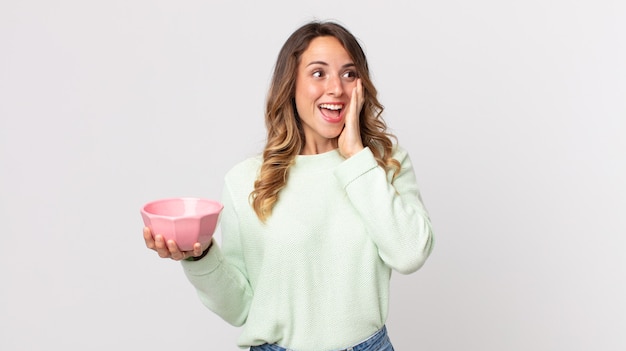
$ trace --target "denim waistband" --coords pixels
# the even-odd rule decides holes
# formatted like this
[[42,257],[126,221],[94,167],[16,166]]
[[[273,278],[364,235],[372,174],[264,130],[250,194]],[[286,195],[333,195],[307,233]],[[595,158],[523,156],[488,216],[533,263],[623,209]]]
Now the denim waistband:
[[[384,341],[387,337],[387,333],[386,326],[383,326],[380,330],[363,341],[357,344],[350,347],[344,349],[334,350],[332,351],[375,351],[377,346]],[[264,344],[262,345],[250,347],[250,351],[295,351],[273,344]]]

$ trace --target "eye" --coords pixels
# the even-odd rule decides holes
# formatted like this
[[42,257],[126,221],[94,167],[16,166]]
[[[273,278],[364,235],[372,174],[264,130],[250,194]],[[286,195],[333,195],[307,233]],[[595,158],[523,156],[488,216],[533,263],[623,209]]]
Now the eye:
[[324,77],[324,72],[321,70],[315,70],[314,72],[313,70],[312,76],[315,78],[320,78]]
[[351,70],[347,70],[349,71],[345,71],[342,75],[342,78],[348,81],[353,81],[357,78],[357,74],[356,71]]

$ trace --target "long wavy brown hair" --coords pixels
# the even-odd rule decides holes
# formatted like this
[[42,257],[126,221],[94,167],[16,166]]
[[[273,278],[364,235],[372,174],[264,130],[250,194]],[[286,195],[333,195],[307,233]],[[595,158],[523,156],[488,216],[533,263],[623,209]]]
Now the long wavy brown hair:
[[364,97],[364,104],[359,116],[360,124],[360,133],[363,145],[370,148],[378,164],[388,171],[393,170],[395,178],[400,169],[400,163],[392,157],[394,135],[387,132],[387,126],[381,116],[384,108],[377,98],[377,91],[370,78],[368,65],[365,54],[357,39],[344,27],[334,22],[319,22],[315,21],[304,25],[295,31],[287,40],[279,52],[267,98],[265,116],[265,122],[267,130],[267,140],[260,172],[250,195],[251,203],[259,219],[264,222],[271,214],[273,208],[279,198],[279,193],[285,186],[288,179],[289,169],[305,145],[305,138],[301,122],[295,108],[295,85],[300,58],[313,39],[322,36],[331,36],[337,38],[349,54],[356,67],[357,75],[362,81]]

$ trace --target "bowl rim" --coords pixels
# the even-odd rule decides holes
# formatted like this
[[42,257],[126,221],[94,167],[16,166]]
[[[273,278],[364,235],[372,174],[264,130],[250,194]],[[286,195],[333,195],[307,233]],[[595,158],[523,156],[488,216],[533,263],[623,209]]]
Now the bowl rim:
[[[197,197],[184,196],[182,197],[171,197],[158,199],[150,201],[146,203],[141,207],[140,212],[143,214],[152,218],[176,219],[187,218],[200,218],[208,215],[209,216],[213,215],[220,214],[224,207],[224,205],[219,201],[207,198]],[[203,214],[187,215],[183,217],[181,216],[172,216],[160,214],[153,213],[146,210],[147,207],[155,204],[160,203],[172,201],[180,201],[184,201],[188,200],[192,200],[209,203],[217,205],[217,210],[215,213]]]

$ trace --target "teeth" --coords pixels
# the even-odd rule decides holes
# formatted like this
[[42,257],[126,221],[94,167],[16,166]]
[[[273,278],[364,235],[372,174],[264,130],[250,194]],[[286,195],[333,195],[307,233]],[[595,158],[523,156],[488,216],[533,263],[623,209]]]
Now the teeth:
[[321,104],[320,107],[321,108],[332,110],[340,110],[342,107],[342,105],[330,104]]

